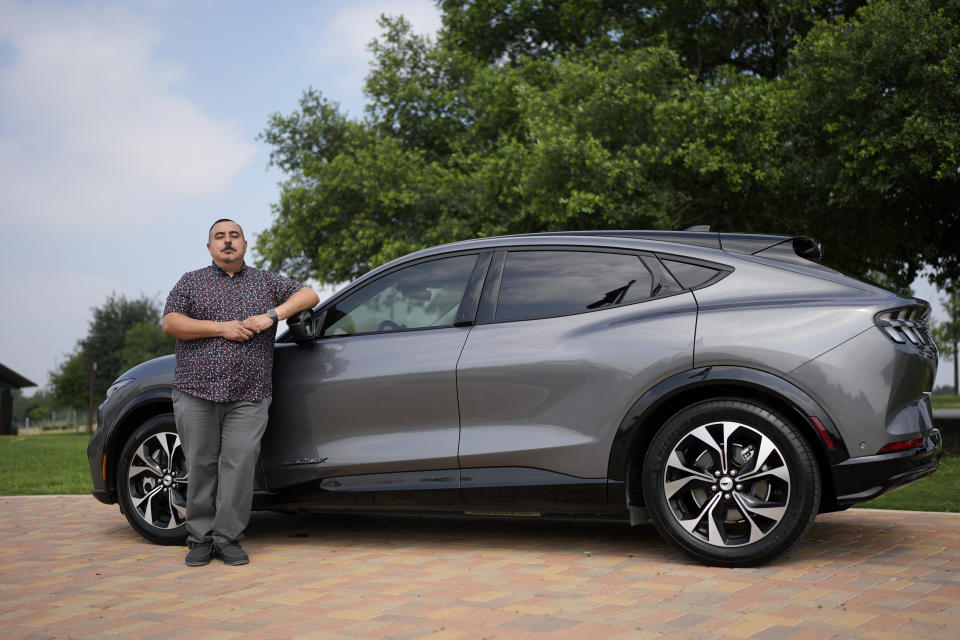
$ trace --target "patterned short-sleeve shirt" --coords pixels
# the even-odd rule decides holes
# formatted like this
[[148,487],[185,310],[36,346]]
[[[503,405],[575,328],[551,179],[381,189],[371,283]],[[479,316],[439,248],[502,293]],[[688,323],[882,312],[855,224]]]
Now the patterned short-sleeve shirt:
[[[243,342],[237,342],[218,337],[176,341],[174,388],[193,396],[217,402],[258,401],[272,395],[272,368],[276,326]],[[176,312],[198,320],[226,321],[240,320],[263,313],[281,304],[302,287],[300,283],[280,275],[245,265],[231,277],[215,264],[184,274],[168,295],[163,314]]]

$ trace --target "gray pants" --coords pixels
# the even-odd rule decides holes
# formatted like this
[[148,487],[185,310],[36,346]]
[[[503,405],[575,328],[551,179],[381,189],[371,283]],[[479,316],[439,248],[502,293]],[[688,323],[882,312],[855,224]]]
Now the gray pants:
[[201,399],[174,389],[173,396],[175,421],[185,456],[188,474],[187,509],[188,545],[211,541],[221,544],[240,540],[249,520],[252,503],[255,468],[259,455],[261,439],[266,427],[271,397],[259,401],[215,402]]

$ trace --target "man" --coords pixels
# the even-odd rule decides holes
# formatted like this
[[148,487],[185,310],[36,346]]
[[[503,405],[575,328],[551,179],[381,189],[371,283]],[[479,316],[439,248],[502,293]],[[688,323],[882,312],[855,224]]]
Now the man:
[[277,322],[318,303],[318,295],[311,289],[285,277],[245,265],[244,256],[247,246],[241,227],[230,219],[219,219],[210,228],[207,246],[214,262],[211,266],[184,274],[167,297],[163,319],[163,331],[177,338],[173,399],[176,425],[185,454],[189,481],[187,498],[188,566],[205,566],[216,554],[228,565],[246,564],[250,560],[239,544],[251,512],[255,467],[272,397],[273,348]]

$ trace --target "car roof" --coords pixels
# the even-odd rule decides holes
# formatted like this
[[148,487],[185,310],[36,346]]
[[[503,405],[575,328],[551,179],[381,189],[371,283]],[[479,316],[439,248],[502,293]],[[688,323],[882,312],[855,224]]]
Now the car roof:
[[[490,244],[506,246],[525,244],[534,241],[539,244],[544,239],[562,239],[571,240],[578,237],[587,239],[610,238],[651,241],[701,247],[729,252],[755,254],[781,244],[798,240],[793,236],[763,234],[727,233],[704,231],[618,230],[588,230],[586,231],[564,231],[509,235],[472,239],[433,247],[423,251],[441,250],[469,246],[473,247]],[[810,243],[816,242],[806,238],[801,238]]]
[[785,249],[775,258],[793,260],[797,259],[798,248],[814,247],[819,254],[819,243],[809,238],[778,235],[711,232],[698,230],[683,231],[627,230],[588,230],[533,233],[475,238],[426,248],[401,257],[375,268],[353,281],[351,286],[376,277],[400,264],[452,252],[521,246],[597,246],[598,242],[611,248],[629,249],[680,255],[703,260],[719,260],[722,255],[739,254],[756,255],[768,250]]

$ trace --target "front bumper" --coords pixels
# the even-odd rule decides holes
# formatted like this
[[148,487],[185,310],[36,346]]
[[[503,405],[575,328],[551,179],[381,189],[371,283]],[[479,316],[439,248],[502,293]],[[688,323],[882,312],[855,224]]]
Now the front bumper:
[[912,450],[879,455],[852,458],[831,467],[833,478],[837,492],[837,505],[843,507],[870,500],[890,491],[900,488],[935,472],[939,465],[942,457],[942,439],[938,428],[931,428],[923,439],[923,446]]
[[[106,504],[112,504],[116,502],[106,483],[106,460],[105,442],[107,429],[99,427],[92,437],[87,449],[87,454],[93,486],[92,495],[98,500]],[[103,425],[102,416],[102,405],[98,410],[98,425]]]

